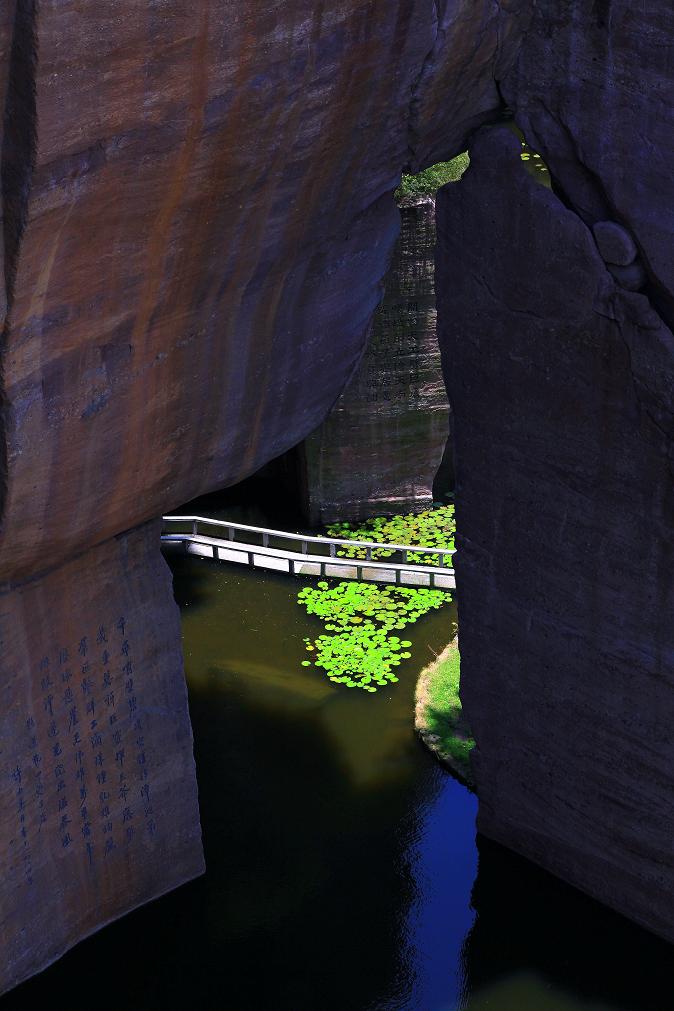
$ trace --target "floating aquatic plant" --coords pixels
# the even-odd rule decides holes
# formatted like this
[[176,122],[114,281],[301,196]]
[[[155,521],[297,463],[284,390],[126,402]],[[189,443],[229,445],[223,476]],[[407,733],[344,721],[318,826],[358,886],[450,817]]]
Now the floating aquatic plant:
[[[358,526],[346,523],[333,523],[327,527],[328,536],[351,540],[359,540],[383,543],[453,549],[456,528],[453,504],[413,514],[403,514],[390,517],[377,517],[367,520]],[[441,556],[409,552],[407,557],[409,562],[439,566]],[[367,549],[355,546],[340,548],[336,551],[339,557],[365,559]],[[394,553],[389,550],[375,548],[372,552],[372,559],[376,561],[388,558]]]
[[314,665],[325,670],[330,681],[374,693],[378,687],[397,682],[395,668],[411,656],[409,649],[411,642],[394,633],[419,620],[421,616],[451,600],[450,592],[435,589],[398,587],[356,582],[341,582],[331,587],[327,581],[321,581],[315,586],[306,586],[298,595],[298,603],[323,621],[326,632],[313,640],[305,637],[304,644],[313,659],[303,661],[303,666]]

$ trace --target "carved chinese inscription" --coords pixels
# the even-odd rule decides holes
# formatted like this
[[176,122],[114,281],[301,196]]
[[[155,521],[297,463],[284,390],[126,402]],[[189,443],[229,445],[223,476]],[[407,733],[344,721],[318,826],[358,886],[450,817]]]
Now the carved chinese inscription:
[[[71,564],[0,596],[0,633],[6,676],[1,688],[0,745],[0,927],[5,944],[0,969],[0,991],[38,970],[92,930],[202,871],[203,867],[190,727],[180,653],[180,631],[167,570],[159,552],[158,528],[154,525],[99,547]],[[28,613],[33,620],[32,636],[24,636]]]

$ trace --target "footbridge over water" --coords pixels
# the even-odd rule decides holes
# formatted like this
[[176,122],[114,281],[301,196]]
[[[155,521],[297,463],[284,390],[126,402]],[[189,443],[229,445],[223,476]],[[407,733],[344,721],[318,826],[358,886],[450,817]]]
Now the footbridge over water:
[[[164,516],[161,541],[165,548],[222,561],[299,576],[337,577],[341,579],[447,589],[455,589],[455,576],[452,561],[455,550],[305,535],[196,516]],[[345,557],[343,552],[358,548],[361,558]]]

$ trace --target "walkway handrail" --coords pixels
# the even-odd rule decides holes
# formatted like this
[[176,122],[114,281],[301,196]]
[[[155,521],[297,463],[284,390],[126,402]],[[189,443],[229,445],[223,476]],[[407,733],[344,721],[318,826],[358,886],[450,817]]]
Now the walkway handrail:
[[308,544],[316,544],[347,548],[354,547],[363,547],[367,549],[387,550],[393,552],[402,552],[405,563],[407,553],[426,554],[439,556],[441,566],[446,565],[445,558],[450,558],[456,553],[456,549],[433,548],[416,545],[400,545],[378,542],[363,541],[345,538],[324,537],[301,534],[294,534],[269,528],[264,528],[228,521],[211,519],[194,515],[182,516],[163,516],[164,524],[192,523],[193,535],[197,536],[199,524],[224,528],[232,532],[229,539],[234,540],[233,532],[238,531],[262,535],[264,546],[269,537],[299,542],[303,546],[302,553],[309,554]]

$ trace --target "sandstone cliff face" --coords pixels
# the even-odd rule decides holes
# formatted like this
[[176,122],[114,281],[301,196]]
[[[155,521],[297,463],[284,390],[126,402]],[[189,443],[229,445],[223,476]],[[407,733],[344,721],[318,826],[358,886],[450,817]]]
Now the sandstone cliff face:
[[[672,449],[674,433],[674,216],[674,182],[670,168],[674,146],[674,83],[670,56],[674,19],[671,4],[540,0],[514,65],[502,80],[502,91],[527,139],[549,164],[558,200],[524,176],[508,136],[481,139],[472,152],[473,163],[460,188],[446,190],[441,197],[440,310],[456,429],[462,670],[466,711],[478,743],[479,828],[668,938],[673,940],[674,650]],[[607,234],[621,236],[618,249],[605,242]]]
[[[335,402],[360,355],[399,227],[392,194],[402,170],[464,149],[467,132],[500,107],[493,75],[513,62],[530,3],[513,3],[355,0],[175,1],[168,11],[128,0],[65,0],[56,4],[12,0],[0,10],[1,175],[3,357],[1,607],[23,645],[3,655],[1,685],[14,691],[4,718],[0,812],[2,852],[13,852],[0,885],[0,906],[9,947],[0,970],[0,990],[36,970],[96,926],[199,871],[201,855],[185,701],[177,690],[179,637],[173,601],[158,558],[131,529],[201,493],[236,481],[307,436]],[[154,711],[162,691],[171,702],[142,728],[162,789],[163,843],[144,833],[130,871],[123,848],[110,850],[92,878],[81,830],[77,848],[62,842],[57,777],[46,797],[49,829],[40,830],[40,794],[20,811],[13,771],[27,776],[26,719],[45,720],[40,665],[125,615],[133,622],[141,719]],[[45,868],[53,863],[57,902],[70,882],[67,910],[45,937],[25,926],[41,901],[52,902]],[[125,832],[124,807],[96,800],[96,844],[105,850],[104,825]],[[31,885],[17,859],[22,812],[30,839]],[[102,736],[101,762],[114,768],[116,730],[108,723]],[[98,707],[108,686],[101,653],[92,687]],[[34,737],[46,755],[52,718]],[[69,751],[67,791],[75,791],[77,768]],[[128,711],[121,730],[133,743],[136,730]],[[27,595],[40,602],[37,622],[30,612]]]
[[449,411],[437,343],[434,268],[436,234],[434,200],[401,209],[402,228],[386,280],[384,298],[375,315],[366,351],[347,387],[323,424],[304,441],[306,513],[315,524],[341,520],[354,520],[430,507],[433,499],[433,483],[448,441]]
[[[6,181],[16,215],[25,223],[20,242],[12,246],[13,289],[5,354],[6,429],[8,476],[0,565],[4,578],[20,578],[214,487],[238,480],[300,440],[317,425],[340,393],[361,351],[399,225],[391,194],[405,162],[427,156],[418,123],[435,116],[434,143],[455,147],[473,121],[498,105],[492,78],[500,20],[487,15],[493,4],[479,4],[441,40],[432,0],[385,4],[348,0],[240,5],[229,2],[174,5],[169,19],[129,2],[89,2],[19,7],[13,43],[20,77],[9,83],[15,101],[21,88],[34,86],[34,149],[14,143],[6,155],[19,164]],[[465,78],[479,28],[481,58]],[[450,96],[450,110],[435,108],[441,94]],[[474,108],[466,95],[472,81],[479,99]],[[455,90],[463,97],[452,110]]]
[[0,688],[0,731],[2,838],[0,864],[2,956],[0,962],[0,985],[4,990],[62,954],[73,942],[130,909],[199,874],[203,869],[191,732],[182,667],[178,608],[171,602],[170,575],[157,550],[159,525],[154,523],[122,538],[113,539],[46,575],[0,596],[0,637],[4,671]]
[[[672,5],[624,0],[411,0],[175,1],[170,15],[132,0],[9,0],[0,11],[3,374],[0,617],[3,622],[1,844],[3,953],[0,990],[40,968],[93,928],[199,871],[202,865],[185,699],[179,688],[179,630],[154,531],[127,532],[164,510],[245,476],[305,437],[325,417],[359,358],[399,227],[392,195],[403,165],[413,169],[464,150],[467,134],[499,110],[499,86],[531,144],[551,166],[559,199],[534,187],[505,140],[480,141],[467,179],[444,199],[441,272],[461,486],[459,523],[464,535],[460,579],[466,703],[478,742],[482,829],[671,938],[672,654],[672,223]],[[62,650],[76,650],[83,713],[92,722],[79,644],[124,618],[133,629],[140,729],[128,708],[120,729],[156,771],[163,841],[145,827],[132,862],[116,846],[93,871],[81,827],[77,848],[63,842],[59,801],[97,787],[96,846],[127,829],[122,796],[108,805],[97,777],[117,763],[116,727],[108,721],[81,787],[63,676]],[[589,228],[602,220],[625,226],[639,250],[636,263],[603,265]],[[102,650],[88,690],[99,708],[108,688]],[[68,778],[61,778],[54,740],[70,732]],[[40,908],[53,901],[62,915],[41,934]],[[62,697],[42,685],[56,656]],[[53,782],[47,795],[33,788],[42,761]]]
[[480,800],[479,829],[674,941],[671,900],[674,889],[674,704],[672,430],[674,403],[674,339],[647,297],[618,285],[582,218],[527,174],[521,163],[519,142],[506,130],[481,135],[471,150],[471,166],[458,187],[446,187],[439,196],[439,315],[455,421],[459,547],[457,574],[462,645],[462,698],[477,744],[474,768]]

